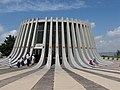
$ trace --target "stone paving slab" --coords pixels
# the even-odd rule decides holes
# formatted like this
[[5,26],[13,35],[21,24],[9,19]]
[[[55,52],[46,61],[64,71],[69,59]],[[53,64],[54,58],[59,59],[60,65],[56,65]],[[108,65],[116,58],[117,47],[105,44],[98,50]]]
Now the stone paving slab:
[[92,70],[100,71],[113,73],[120,74],[120,71],[116,70],[106,69],[96,68],[98,69],[94,68]]
[[[41,69],[37,72],[32,73],[32,74],[30,73],[30,75],[26,75],[24,76],[24,73],[30,72],[34,69],[27,68],[29,69],[27,69],[17,71],[13,69],[13,71],[9,69],[4,71],[5,70],[0,70],[1,75],[0,76],[0,80],[5,80],[4,83],[2,81],[3,86],[0,89],[1,90],[32,90],[53,90],[85,90],[108,90],[106,89],[115,90],[119,90],[120,86],[120,71],[117,69],[113,70],[109,70],[108,66],[107,68],[97,68],[94,70],[90,70],[91,71],[95,73],[88,72],[83,70],[71,69],[70,68],[70,72],[67,72],[62,69],[56,69],[54,73],[54,71],[50,71],[51,74],[47,74],[48,69]],[[96,84],[97,84],[95,89],[95,86],[93,85],[92,87],[92,83],[88,83],[90,84],[88,85],[86,83],[86,86],[82,85],[83,84],[78,82],[81,81],[79,76],[81,76],[86,79],[95,83]],[[51,83],[49,82],[53,81],[53,77],[54,77],[54,88],[51,88],[51,87],[53,84],[53,82]],[[18,78],[18,77],[20,74],[23,75],[23,78],[22,76]],[[103,87],[104,88],[102,88],[98,86],[97,85],[99,85]],[[39,86],[39,85],[43,87],[41,89]],[[8,79],[8,83],[6,84],[5,84],[7,81]],[[68,74],[71,73],[72,73],[72,75]],[[89,86],[90,85],[91,85],[91,89]],[[116,69],[118,67],[117,65]],[[50,84],[47,84],[48,82]],[[47,86],[45,85],[48,85],[48,88]],[[87,86],[89,87],[87,88],[86,88]],[[87,83],[86,80],[85,82]],[[89,72],[89,68],[88,70]],[[52,75],[54,74],[54,76]],[[50,85],[50,89],[49,87]],[[94,88],[92,88],[93,86]],[[17,78],[14,78],[15,77]],[[50,80],[47,80],[48,79]],[[78,80],[80,81],[77,81]],[[46,86],[46,89],[45,87]]]
[[57,70],[55,71],[54,82],[54,89],[52,90],[86,90],[83,86],[76,81],[65,72],[64,70],[60,69],[61,70]]
[[27,72],[32,70],[34,69],[29,68],[31,69],[28,69],[17,71],[4,74],[0,75],[0,80],[1,80],[15,76],[19,74]]
[[113,62],[112,60],[113,64],[112,65],[106,66],[100,67],[104,69],[109,69],[116,70],[120,71],[120,61],[118,61],[114,60]]
[[18,68],[16,67],[4,69],[0,69],[0,75],[7,73],[13,72],[25,69],[26,69],[30,68],[25,66],[23,67]]
[[0,88],[4,86],[17,80],[24,77],[37,71],[37,69],[35,70],[33,70],[20,74],[17,75],[9,78],[4,79],[0,81]]
[[67,69],[64,69],[69,75],[82,85],[85,86],[83,87],[87,89],[85,90],[108,90],[108,89],[92,81],[87,79],[82,76],[75,73]]
[[77,69],[79,70],[83,70],[87,71],[94,72],[107,75],[111,76],[120,77],[120,72],[116,71],[111,70],[113,71],[109,70],[105,70],[99,69],[88,69],[84,68],[82,69]]
[[53,90],[53,86],[54,74],[54,68],[51,68],[41,79],[37,82],[31,90]]
[[40,70],[34,73],[22,78],[7,85],[1,88],[0,89],[1,90],[9,90],[7,89],[12,90],[31,90],[34,85],[39,81],[48,70],[49,69],[44,69]]
[[120,74],[116,74],[110,73],[106,72],[108,73],[104,72],[102,72],[94,71],[94,72],[91,70],[78,69],[78,70],[90,73],[91,74],[97,75],[102,77],[110,79],[116,81],[120,82]]
[[[77,80],[74,79],[68,74],[63,70],[57,70],[55,71],[54,82],[54,90],[85,90],[86,88],[82,85],[78,83],[76,85]],[[89,80],[90,80],[111,90],[120,90],[118,89],[119,87],[117,85],[120,84],[120,83],[115,82],[112,80],[110,80],[106,78],[102,78],[97,75],[93,75],[92,73],[87,72],[74,69],[72,69],[72,72],[77,73],[75,74],[80,75]],[[17,86],[8,90],[10,90],[20,90],[15,88],[19,88],[19,86],[20,88],[19,83],[24,83],[26,87],[26,84],[27,86],[28,87],[26,88],[21,89],[24,90],[30,90],[31,86],[29,89],[28,88],[30,85],[30,83],[28,86],[27,84],[28,82],[28,80],[30,80],[29,83],[30,82],[35,83],[33,84],[31,85],[33,86],[37,85],[35,84],[42,81],[39,80],[41,79],[36,79],[36,81],[32,82],[33,79],[31,79],[31,81],[29,78],[31,78],[31,77],[34,78],[34,74],[33,76],[28,76],[24,77],[9,84],[1,88],[0,89],[1,90],[6,90],[10,87],[13,87],[14,85]],[[103,89],[98,88],[100,87],[96,87],[99,89],[95,89],[93,88],[90,90],[105,90]],[[50,90],[52,89],[37,89],[39,88],[35,89],[35,88],[32,90],[36,89],[34,90]],[[113,88],[111,88],[111,82],[112,84],[115,83],[116,85],[113,85]],[[16,72],[10,72],[13,73],[17,72],[21,73],[18,71],[14,71]],[[45,84],[41,85],[43,86],[43,88],[45,87],[42,85],[47,85]],[[109,72],[106,72],[106,76],[108,73]],[[43,69],[42,69],[43,71],[45,70]],[[41,72],[38,73],[41,74]],[[50,75],[49,79],[51,77]],[[86,89],[89,90],[91,89]],[[21,69],[20,71],[22,71]],[[6,73],[5,75],[7,75]],[[16,75],[18,75],[17,73]],[[115,75],[114,73],[113,75]],[[119,75],[118,73],[117,75]],[[29,77],[28,79],[27,77],[28,77]],[[44,79],[45,81],[45,78]],[[102,80],[104,81],[101,81]],[[103,85],[104,84],[106,85]]]
[[119,82],[105,78],[100,76],[89,73],[82,71],[74,69],[71,70],[71,71],[79,75],[83,76],[83,77],[96,83],[110,90],[119,90],[120,88],[120,82]]

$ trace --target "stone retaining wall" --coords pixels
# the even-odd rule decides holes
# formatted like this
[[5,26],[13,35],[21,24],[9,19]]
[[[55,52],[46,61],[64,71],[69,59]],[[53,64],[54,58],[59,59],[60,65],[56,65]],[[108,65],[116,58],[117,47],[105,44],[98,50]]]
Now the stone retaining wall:
[[108,57],[102,57],[103,59],[108,60],[120,60],[120,58]]

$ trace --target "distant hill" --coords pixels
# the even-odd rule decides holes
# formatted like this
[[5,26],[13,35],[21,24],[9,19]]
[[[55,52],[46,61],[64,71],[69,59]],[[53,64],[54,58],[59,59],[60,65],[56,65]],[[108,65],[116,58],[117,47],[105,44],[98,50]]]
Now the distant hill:
[[116,52],[103,52],[99,53],[100,55],[101,56],[105,55],[106,56],[114,56]]

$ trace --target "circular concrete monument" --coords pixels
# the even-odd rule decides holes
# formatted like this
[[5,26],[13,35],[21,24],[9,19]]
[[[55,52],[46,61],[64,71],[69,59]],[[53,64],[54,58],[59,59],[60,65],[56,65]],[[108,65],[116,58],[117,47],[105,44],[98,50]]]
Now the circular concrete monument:
[[31,19],[28,19],[22,22],[19,29],[19,33],[18,34],[12,51],[10,55],[12,59],[12,64],[15,65],[19,57],[20,58],[25,57],[28,51],[31,54],[29,55],[35,54],[36,60],[34,61],[38,64],[36,66],[37,68],[43,66],[41,65],[45,65],[49,68],[51,65],[55,64],[56,67],[61,67],[61,65],[67,67],[77,67],[75,68],[84,67],[94,67],[88,63],[90,62],[88,61],[95,59],[96,59],[97,62],[104,65],[108,64],[109,62],[103,60],[99,55],[96,50],[96,46],[92,35],[91,27],[91,23],[87,22],[89,21],[84,21],[76,19],[71,19],[65,18],[67,19],[61,18],[47,18],[47,17],[44,19],[35,18]]

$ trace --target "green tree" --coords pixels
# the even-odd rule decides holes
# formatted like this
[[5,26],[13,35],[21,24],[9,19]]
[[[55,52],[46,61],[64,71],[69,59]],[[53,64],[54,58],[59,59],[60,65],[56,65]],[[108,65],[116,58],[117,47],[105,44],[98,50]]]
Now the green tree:
[[11,53],[15,40],[15,36],[9,35],[8,38],[7,36],[4,42],[4,44],[3,42],[0,46],[0,53],[1,51],[3,55],[7,56]]

